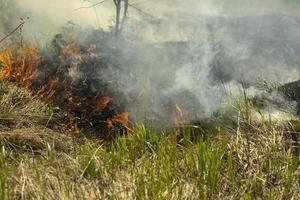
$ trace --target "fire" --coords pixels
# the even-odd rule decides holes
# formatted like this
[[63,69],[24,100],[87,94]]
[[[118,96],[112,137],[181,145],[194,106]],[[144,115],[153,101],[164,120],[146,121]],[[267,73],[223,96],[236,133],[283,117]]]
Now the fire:
[[75,41],[70,40],[61,48],[57,58],[54,58],[55,62],[45,60],[36,47],[32,46],[28,46],[17,51],[7,50],[0,51],[0,79],[17,83],[31,91],[32,95],[41,97],[42,99],[59,107],[64,112],[68,114],[64,124],[65,129],[71,129],[78,132],[86,127],[101,127],[104,121],[108,130],[120,125],[125,129],[130,130],[129,117],[129,113],[123,111],[118,112],[117,107],[113,105],[113,98],[108,96],[104,96],[102,91],[93,91],[85,88],[83,82],[79,82],[77,86],[72,85],[76,79],[82,63],[88,63],[91,58],[98,48],[95,44],[91,44],[89,48],[84,51],[80,50]]
[[108,106],[108,105],[112,100],[112,98],[110,97],[104,97],[99,100],[97,102],[96,109],[95,107],[94,112],[98,113],[102,112],[103,109]]
[[175,111],[173,113],[173,122],[175,127],[181,127],[179,126],[189,120],[189,113],[181,108],[176,102],[175,104]]
[[114,128],[114,124],[120,124],[124,126],[127,130],[131,130],[131,125],[130,125],[128,117],[129,117],[129,113],[128,112],[124,112],[124,113],[119,114],[115,116],[114,117],[107,120],[108,127],[110,128]]
[[67,61],[71,59],[74,59],[79,61],[83,55],[82,53],[81,55],[79,48],[77,46],[76,42],[71,40],[72,41],[68,41],[68,43],[65,47],[65,48],[62,49],[59,56],[59,59],[63,62]]
[[4,51],[0,52],[0,64],[2,69],[1,70],[0,75],[1,79],[5,79],[9,77],[12,73],[12,71],[13,67],[12,67],[14,63],[12,53],[11,51]]
[[54,78],[50,78],[47,84],[43,85],[37,92],[37,95],[44,98],[48,101],[51,101],[56,92],[56,88],[58,84],[59,80],[58,77],[52,77]]
[[[36,47],[30,46],[18,51],[16,55],[10,50],[0,52],[0,64],[2,68],[0,71],[0,79],[17,82],[30,90],[32,94],[41,97],[46,101],[60,107],[67,115],[65,121],[65,129],[71,129],[77,132],[88,127],[98,127],[101,129],[114,130],[115,127],[122,127],[130,131],[132,126],[129,120],[129,113],[122,110],[115,110],[113,99],[111,96],[105,96],[103,91],[91,91],[84,88],[82,82],[74,86],[73,84],[78,79],[78,75],[81,71],[82,63],[89,63],[94,56],[97,50],[97,46],[92,44],[85,50],[80,50],[76,43],[71,40],[66,43],[61,49],[57,56],[55,65],[50,62],[45,62],[43,58]],[[174,101],[173,108],[173,123],[175,127],[179,127],[189,119],[189,115],[182,106]],[[142,91],[138,94],[139,98],[152,89],[150,84],[146,84]],[[89,73],[93,75],[93,71],[86,71]],[[94,70],[87,67],[86,70]],[[36,83],[37,79],[41,82]]]
[[34,79],[37,72],[37,69],[40,63],[41,59],[40,55],[36,47],[30,46],[25,49],[26,50],[21,50],[18,53],[19,58],[14,60],[14,56],[11,50],[8,50],[0,52],[0,61],[2,64],[2,68],[0,74],[0,78],[3,80],[16,81],[20,81],[22,85],[26,87],[27,88],[31,87],[32,81]]
[[[105,65],[105,61],[101,60],[102,54],[97,55],[97,46],[92,43],[89,47],[79,48],[74,40],[70,40],[62,43],[63,45],[59,46],[57,54],[49,60],[41,55],[38,49],[33,46],[28,46],[17,51],[7,50],[0,51],[0,79],[18,83],[27,88],[31,93],[60,108],[65,118],[65,129],[79,131],[89,130],[95,127],[98,129],[110,132],[116,127],[121,127],[131,131],[132,124],[129,120],[129,113],[122,109],[122,103],[115,105],[119,98],[113,95],[106,96],[115,92],[104,90],[110,88],[106,86],[107,83],[101,84],[101,80],[95,79],[98,75],[99,66]],[[189,120],[189,113],[185,111],[185,107],[175,102],[181,102],[174,99],[171,116],[167,113],[166,117],[172,121],[175,127],[179,127]],[[144,96],[153,89],[151,84],[146,84],[137,96],[139,98]]]
[[174,113],[173,122],[175,127],[179,127],[180,126],[181,122],[180,118],[175,114]]
[[179,116],[183,116],[183,112],[181,108],[180,108],[178,104],[175,104],[176,111],[181,115]]

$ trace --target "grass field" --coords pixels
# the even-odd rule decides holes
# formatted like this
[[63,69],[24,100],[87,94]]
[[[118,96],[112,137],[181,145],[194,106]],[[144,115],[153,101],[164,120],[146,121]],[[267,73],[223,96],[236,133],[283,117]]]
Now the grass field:
[[170,131],[158,130],[154,131],[142,124],[137,124],[131,133],[126,136],[121,136],[112,141],[105,142],[98,139],[88,138],[70,133],[60,133],[59,128],[59,119],[55,115],[52,108],[37,99],[32,97],[25,91],[11,84],[1,82],[0,88],[0,200],[9,199],[296,199],[300,199],[300,169],[299,144],[292,140],[289,131],[297,132],[298,119],[285,123],[291,125],[285,126],[269,117],[260,116],[259,120],[253,120],[252,112],[260,112],[255,110],[247,99],[238,101],[234,114],[224,117],[209,128],[203,129],[193,126],[184,126]]

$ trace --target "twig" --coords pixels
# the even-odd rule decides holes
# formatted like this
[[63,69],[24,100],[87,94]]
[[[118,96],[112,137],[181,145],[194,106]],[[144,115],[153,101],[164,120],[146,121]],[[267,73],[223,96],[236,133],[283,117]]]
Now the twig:
[[140,13],[144,15],[145,16],[147,16],[153,19],[158,19],[156,17],[146,12],[132,4],[128,3],[128,5],[136,10]]
[[[134,4],[128,3],[128,7],[129,6],[133,8],[139,12],[140,13],[153,19],[156,19],[156,17],[154,17],[154,16],[150,14],[135,6]],[[83,7],[78,7],[80,8],[75,9],[75,11],[82,9],[86,9],[94,7],[99,5],[109,0],[103,0],[103,1],[96,3],[92,5]],[[113,1],[115,5],[117,5],[117,1],[115,0]]]
[[21,22],[19,25],[8,34],[3,38],[0,40],[0,44],[1,43],[13,34],[25,24],[25,22]]
[[89,6],[84,7],[80,7],[74,10],[76,11],[81,9],[85,9],[94,7],[99,5],[109,0],[104,0],[102,1]]
[[52,118],[54,114],[53,112],[52,112],[46,124],[45,128],[47,128],[47,127],[52,119]]
[[125,3],[124,7],[123,16],[121,23],[120,30],[121,33],[122,31],[127,17],[127,15],[129,3],[128,1],[130,0],[124,0],[124,5]]

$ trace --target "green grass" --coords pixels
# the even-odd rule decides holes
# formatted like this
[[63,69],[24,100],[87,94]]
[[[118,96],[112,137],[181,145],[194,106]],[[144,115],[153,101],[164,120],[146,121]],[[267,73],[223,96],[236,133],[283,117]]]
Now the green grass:
[[[41,102],[34,104],[45,109],[28,109],[34,108],[33,101],[23,101],[24,95],[20,97],[21,92],[8,92],[12,89],[6,89],[1,96],[0,101],[3,106],[2,117],[9,116],[15,121],[20,119],[17,114],[30,117],[29,123],[18,123],[6,130],[0,130],[0,199],[97,199],[266,199],[300,199],[300,162],[298,144],[291,143],[288,139],[285,127],[269,118],[264,118],[261,113],[259,120],[253,120],[253,112],[262,113],[258,109],[253,107],[246,94],[237,101],[230,116],[224,117],[209,129],[202,129],[195,127],[184,127],[166,131],[153,131],[142,124],[137,124],[132,132],[125,136],[120,136],[109,142],[102,142],[96,139],[69,136],[50,130],[45,127],[49,120],[36,120],[35,116],[52,116],[48,107]],[[296,117],[291,123],[296,124],[300,122]]]
[[[0,156],[0,199],[16,199],[20,198],[29,199],[106,199],[110,198],[121,199],[259,199],[299,199],[300,177],[299,158],[285,149],[283,139],[276,131],[251,133],[242,131],[234,133],[226,132],[221,132],[217,135],[209,136],[200,136],[191,140],[187,132],[183,138],[173,134],[166,136],[149,132],[144,126],[138,125],[128,137],[120,137],[110,144],[101,145],[94,141],[83,139],[80,142],[70,138],[73,142],[72,147],[65,151],[56,150],[51,143],[43,149],[34,151],[20,144],[17,152],[3,141]],[[249,139],[245,136],[249,134]]]

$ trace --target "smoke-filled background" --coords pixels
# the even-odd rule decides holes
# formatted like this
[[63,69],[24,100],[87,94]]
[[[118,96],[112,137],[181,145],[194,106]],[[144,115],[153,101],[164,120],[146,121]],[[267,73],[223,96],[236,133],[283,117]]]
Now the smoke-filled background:
[[22,35],[28,40],[37,42],[44,46],[52,39],[53,35],[61,31],[63,27],[72,27],[79,44],[96,43],[99,48],[104,46],[121,51],[116,58],[119,68],[103,70],[95,75],[108,82],[115,81],[114,87],[126,98],[126,108],[134,120],[155,119],[164,123],[169,123],[172,113],[177,109],[190,120],[199,120],[210,117],[220,106],[234,96],[239,95],[241,84],[246,85],[249,92],[256,91],[255,85],[259,79],[283,83],[299,79],[300,56],[300,21],[299,12],[300,4],[291,0],[250,0],[246,1],[232,0],[225,1],[217,0],[154,0],[150,1],[132,0],[122,37],[122,41],[106,40],[105,46],[99,34],[95,34],[95,29],[101,29],[102,33],[112,31],[114,23],[114,6],[112,1],[106,1],[95,7],[89,8],[83,8],[98,2],[96,1],[70,0],[54,0],[50,1],[42,0],[0,0],[0,38],[19,23],[19,19],[29,17],[22,31]]

